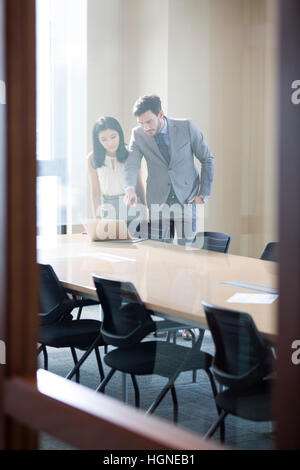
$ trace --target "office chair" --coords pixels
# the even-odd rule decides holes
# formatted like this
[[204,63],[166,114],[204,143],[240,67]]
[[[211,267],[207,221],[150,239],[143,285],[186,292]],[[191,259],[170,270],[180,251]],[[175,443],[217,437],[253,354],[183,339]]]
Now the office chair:
[[[85,299],[79,300],[70,299],[56,275],[51,265],[47,264],[39,264],[40,272],[40,325],[38,342],[41,343],[37,353],[43,352],[44,360],[44,368],[48,370],[48,361],[47,346],[51,346],[56,348],[69,347],[71,351],[75,366],[68,374],[66,378],[71,379],[76,373],[76,381],[80,382],[79,368],[94,349],[101,379],[101,381],[104,377],[103,369],[98,347],[104,345],[100,330],[101,326],[101,322],[96,320],[78,319],[73,320],[71,313],[73,309],[91,305],[99,305],[99,301],[94,301]],[[86,351],[78,361],[76,348]]]
[[225,233],[219,232],[210,232],[206,231],[204,232],[198,232],[196,235],[192,246],[198,246],[202,249],[213,251],[224,253],[228,253],[229,248],[231,240],[231,236]]
[[[229,248],[231,240],[231,236],[225,233],[219,232],[211,232],[205,231],[207,232],[201,232],[197,233],[193,242],[192,247],[199,247],[199,249],[203,249],[213,251],[224,253],[228,253]],[[201,336],[201,343],[203,341],[205,330],[198,327],[199,336]],[[189,326],[185,326],[183,329],[189,331],[187,332],[193,333]],[[172,334],[171,331],[168,335],[168,340]],[[196,377],[192,378],[195,382]],[[195,337],[192,337],[193,342]]]
[[270,242],[268,243],[267,243],[260,257],[260,259],[269,261],[273,261],[278,262],[279,260],[279,242]]
[[157,325],[151,318],[152,311],[148,310],[139,297],[133,284],[94,276],[93,278],[103,311],[103,321],[101,329],[103,339],[106,343],[116,347],[105,355],[104,361],[111,369],[96,391],[104,393],[106,386],[116,371],[120,371],[131,376],[135,394],[135,406],[139,408],[140,400],[139,388],[135,376],[156,374],[168,379],[166,384],[147,411],[147,415],[154,412],[169,390],[171,392],[173,403],[173,412],[174,422],[177,422],[178,414],[178,406],[174,382],[182,371],[198,369],[203,369],[208,376],[214,396],[216,392],[216,386],[210,368],[213,359],[210,354],[200,351],[196,344],[194,348],[180,346],[175,344],[157,340],[151,341],[142,341],[148,334],[156,330]]
[[231,414],[246,419],[256,421],[271,421],[271,396],[272,380],[268,377],[272,371],[272,362],[268,344],[258,331],[250,315],[213,306],[203,302],[203,306],[215,346],[215,355],[212,365],[212,370],[215,378],[221,385],[226,387],[225,391],[220,391],[215,398],[217,407],[220,413],[218,419],[207,432],[205,436],[211,438],[220,425],[222,425],[221,440],[225,440],[225,426],[224,421],[227,415]]

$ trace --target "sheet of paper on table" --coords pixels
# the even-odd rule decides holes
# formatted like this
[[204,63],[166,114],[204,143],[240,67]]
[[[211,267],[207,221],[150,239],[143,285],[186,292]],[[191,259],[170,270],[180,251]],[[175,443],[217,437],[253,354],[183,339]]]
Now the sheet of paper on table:
[[245,303],[264,304],[269,304],[274,302],[280,296],[273,294],[262,294],[242,293],[235,293],[234,295],[227,300],[227,302],[232,303]]

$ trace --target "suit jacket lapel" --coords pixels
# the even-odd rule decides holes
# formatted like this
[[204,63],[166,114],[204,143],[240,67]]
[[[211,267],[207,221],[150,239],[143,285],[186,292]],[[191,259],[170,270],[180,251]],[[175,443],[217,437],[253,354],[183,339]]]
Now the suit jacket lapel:
[[175,156],[175,152],[180,143],[180,139],[179,130],[175,123],[172,119],[167,118],[168,126],[168,130],[170,146],[170,162]]
[[146,135],[143,131],[143,135],[144,141],[146,145],[149,149],[149,154],[155,154],[155,157],[159,158],[164,165],[167,166],[164,156],[161,153],[153,136],[150,136]]

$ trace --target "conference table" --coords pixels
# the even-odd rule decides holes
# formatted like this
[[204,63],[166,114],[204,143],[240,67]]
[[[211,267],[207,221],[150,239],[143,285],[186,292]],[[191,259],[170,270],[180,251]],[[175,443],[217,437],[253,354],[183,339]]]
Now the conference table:
[[180,322],[185,322],[193,327],[205,327],[206,321],[202,301],[228,309],[250,313],[258,329],[264,337],[272,341],[276,341],[277,331],[277,313],[278,303],[277,286],[278,282],[277,263],[253,258],[221,253],[149,240],[134,243],[126,241],[105,241],[91,242],[86,234],[80,234],[37,237],[37,259],[39,263],[51,264],[60,280],[68,292],[93,299],[97,298],[92,276],[95,275],[133,283],[147,308],[159,313],[160,316]]

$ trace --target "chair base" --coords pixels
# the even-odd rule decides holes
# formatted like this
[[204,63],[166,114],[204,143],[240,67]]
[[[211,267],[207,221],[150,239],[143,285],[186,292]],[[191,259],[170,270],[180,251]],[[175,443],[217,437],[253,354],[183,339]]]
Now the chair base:
[[181,372],[192,370],[203,369],[208,374],[214,397],[217,392],[215,384],[210,368],[212,360],[212,356],[204,352],[199,351],[197,347],[191,348],[185,347],[163,341],[149,341],[139,343],[129,349],[116,349],[110,352],[105,356],[104,361],[111,369],[109,373],[97,388],[97,391],[104,393],[106,386],[114,374],[117,370],[131,375],[135,391],[136,407],[139,403],[139,399],[137,383],[133,377],[137,375],[150,375],[155,374],[169,379],[166,384],[146,412],[148,414],[153,414],[166,395],[170,391],[172,396],[173,404],[173,418],[176,423],[178,419],[178,403],[174,383]]

